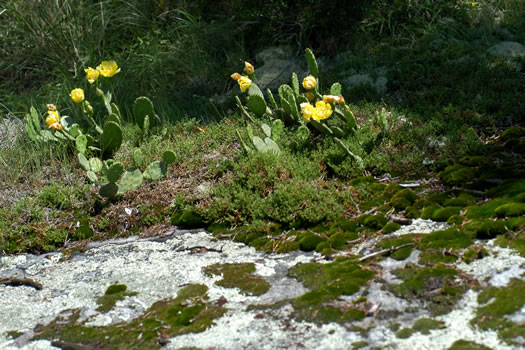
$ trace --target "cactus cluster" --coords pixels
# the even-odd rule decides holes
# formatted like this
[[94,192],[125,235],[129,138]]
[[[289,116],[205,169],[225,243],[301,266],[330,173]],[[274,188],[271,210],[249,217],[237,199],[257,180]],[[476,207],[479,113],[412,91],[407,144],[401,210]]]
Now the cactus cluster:
[[259,152],[266,153],[272,153],[276,155],[280,155],[281,151],[276,141],[278,141],[284,131],[284,125],[282,121],[276,118],[272,123],[271,127],[265,123],[261,124],[261,129],[266,137],[263,139],[258,136],[254,136],[252,127],[250,126],[247,127],[248,138],[252,141],[254,148],[247,145],[242,138],[239,131],[237,129],[237,135],[239,139],[244,150],[249,153],[255,150]]
[[123,163],[110,159],[103,161],[99,158],[93,157],[88,160],[84,154],[79,152],[77,155],[79,163],[86,172],[86,176],[91,183],[100,185],[99,194],[103,197],[111,199],[128,191],[138,188],[142,183],[144,179],[153,180],[158,180],[167,174],[167,166],[175,161],[176,157],[173,151],[165,151],[162,156],[163,161],[155,161],[150,164],[142,174],[139,167],[142,162],[142,155],[139,148],[133,154],[133,162],[136,167],[125,170]]
[[[320,95],[318,86],[319,70],[316,58],[311,49],[306,49],[305,55],[310,75],[305,78],[302,85],[306,91],[302,91],[297,73],[292,73],[290,85],[284,84],[279,87],[276,98],[269,88],[266,92],[266,98],[256,84],[252,82],[247,92],[246,108],[241,102],[240,98],[236,96],[236,101],[243,115],[247,117],[252,123],[256,123],[252,115],[259,117],[267,116],[274,122],[278,120],[283,122],[287,125],[297,127],[296,142],[298,147],[302,147],[308,142],[310,135],[310,130],[329,137],[333,137],[346,153],[359,162],[359,158],[352,154],[342,140],[353,133],[357,126],[355,116],[343,100],[341,84],[335,83],[330,88],[330,95]],[[265,132],[266,136],[264,140],[256,136],[250,138],[256,149],[263,152],[271,151],[278,153],[274,137]],[[324,107],[326,112],[322,117],[309,118],[304,111],[304,106],[308,106],[312,111]],[[337,124],[326,118],[334,113],[342,122]],[[245,149],[251,149],[241,139],[238,135]],[[317,102],[315,108],[311,103]],[[323,105],[318,108],[318,104]]]

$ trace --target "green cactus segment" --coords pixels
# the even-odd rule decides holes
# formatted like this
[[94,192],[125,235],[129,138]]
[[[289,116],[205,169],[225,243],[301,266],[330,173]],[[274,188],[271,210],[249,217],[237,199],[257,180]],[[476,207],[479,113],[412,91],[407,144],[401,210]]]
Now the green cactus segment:
[[280,154],[280,149],[278,145],[271,139],[267,137],[264,140],[257,136],[253,137],[252,141],[255,147],[259,152],[266,153],[268,152],[273,153],[277,155]]
[[251,115],[247,111],[242,104],[241,101],[238,96],[235,96],[235,100],[237,105],[241,111],[241,114],[245,117],[249,119],[252,123],[255,123],[255,121]]
[[119,116],[117,114],[113,113],[111,113],[108,117],[106,121],[107,122],[112,121],[118,124],[119,125],[121,125],[121,121]]
[[333,131],[325,124],[315,120],[311,120],[311,125],[320,132],[326,135],[332,136],[333,135]]
[[292,82],[292,86],[293,92],[294,93],[295,97],[299,96],[300,90],[299,80],[297,75],[294,71],[292,74],[292,79],[291,77]]
[[87,171],[86,175],[88,179],[91,183],[96,183],[98,182],[98,178],[94,171],[89,170],[91,171]]
[[127,191],[136,189],[142,184],[143,180],[143,175],[139,169],[128,169],[122,176],[118,186],[118,194],[122,194]]
[[360,169],[364,167],[364,163],[361,157],[360,157],[349,150],[349,149],[340,139],[336,138],[335,139],[336,143],[343,152],[344,152],[352,158],[354,159],[354,160]]
[[345,133],[344,132],[342,129],[336,126],[335,126],[330,127],[330,128],[334,136],[339,137],[343,137]]
[[140,168],[142,165],[143,160],[143,156],[142,152],[140,148],[138,148],[134,150],[132,158],[133,159],[133,163],[136,168]]
[[264,98],[263,94],[259,87],[254,83],[252,83],[252,84],[248,90],[247,91],[248,96],[259,96],[262,98]]
[[135,123],[143,130],[145,130],[144,125],[145,116],[149,116],[150,122],[156,119],[154,118],[155,114],[153,104],[149,98],[143,96],[136,99],[134,103],[133,110],[134,117],[135,119]]
[[117,123],[110,121],[105,124],[103,132],[101,136],[101,140],[102,150],[105,153],[113,153],[119,149],[122,143],[123,136],[121,127]]
[[112,198],[116,196],[118,192],[118,187],[115,183],[111,182],[110,182],[100,187],[99,192],[100,196],[107,198]]
[[301,125],[297,130],[296,134],[298,141],[302,143],[307,141],[309,139],[310,135],[310,131],[307,126]]
[[247,103],[248,107],[255,115],[259,117],[263,115],[266,111],[266,103],[264,99],[261,95],[252,95],[248,97]]
[[241,145],[246,153],[250,153],[252,150],[244,141],[241,136],[239,130],[236,130],[236,133],[239,141]]
[[31,116],[28,114],[26,114],[25,117],[25,129],[26,133],[31,141],[36,142],[39,140],[39,136],[40,136],[36,131],[33,124]]
[[80,153],[85,154],[87,149],[87,145],[88,141],[86,136],[84,135],[78,135],[80,136],[76,137],[75,142],[76,150]]
[[163,162],[167,164],[168,165],[175,162],[176,158],[176,156],[174,152],[169,150],[166,150],[162,155]]
[[330,90],[330,94],[333,95],[338,96],[342,94],[342,87],[340,83],[335,83],[331,86]]
[[30,116],[29,116],[31,124],[35,131],[38,133],[41,129],[40,119],[38,113],[36,109],[32,106],[30,109]]
[[303,103],[307,103],[310,101],[303,95],[299,95],[296,99],[297,104],[299,105]]
[[356,126],[356,119],[352,111],[348,110],[347,109],[344,113],[344,115],[346,119],[347,127],[350,129],[354,129]]
[[90,171],[91,169],[90,165],[88,160],[83,153],[78,153],[77,156],[80,166],[86,171]]
[[89,164],[90,170],[96,173],[100,172],[103,166],[103,165],[102,161],[98,158],[96,157],[94,157],[89,159]]
[[293,120],[294,120],[294,117],[292,115],[292,107],[288,101],[282,98],[281,103],[284,113],[288,116]]
[[264,133],[267,137],[271,137],[272,135],[272,130],[268,124],[264,123],[261,126],[261,128]]
[[108,114],[111,114],[112,112],[112,108],[111,104],[112,96],[111,92],[108,90],[106,93],[101,96],[101,98],[102,98]]
[[315,57],[311,49],[307,48],[305,51],[305,54],[309,72],[310,72],[311,76],[312,74],[317,80],[319,73],[317,62]]
[[267,92],[268,98],[272,107],[277,110],[278,106],[272,93],[270,89],[267,89]]
[[113,182],[113,183],[117,182],[123,173],[124,171],[124,165],[120,162],[115,162],[108,167],[105,175],[106,175],[109,182]]
[[280,139],[284,132],[284,124],[282,120],[278,119],[277,119],[272,122],[271,135],[271,136],[274,141],[278,141]]
[[111,103],[111,109],[113,114],[116,114],[119,118],[120,119],[121,119],[121,115],[120,110],[116,104],[115,103]]
[[75,138],[82,134],[81,133],[80,128],[78,124],[73,124],[69,130],[70,131],[68,131],[71,136]]
[[250,124],[246,128],[248,136],[249,139],[253,139],[254,136],[253,129]]
[[160,180],[167,172],[167,168],[166,164],[162,161],[154,161],[145,170],[143,175],[144,179],[153,180]]

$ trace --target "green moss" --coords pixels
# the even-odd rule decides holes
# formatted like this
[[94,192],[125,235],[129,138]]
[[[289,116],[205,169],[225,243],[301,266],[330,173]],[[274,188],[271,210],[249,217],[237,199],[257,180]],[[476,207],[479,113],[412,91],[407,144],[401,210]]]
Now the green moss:
[[490,239],[494,238],[499,235],[503,234],[507,231],[506,222],[502,220],[498,220],[494,221],[490,220],[474,220],[465,225],[465,230],[470,232],[475,238],[482,239]]
[[312,321],[318,323],[324,323],[333,321],[342,323],[347,322],[353,317],[361,317],[359,312],[353,311],[347,314],[348,310],[340,309],[336,307],[325,305],[329,302],[335,300],[341,295],[351,295],[359,291],[360,287],[368,282],[373,276],[372,272],[364,270],[351,259],[345,258],[338,258],[334,262],[327,264],[307,263],[309,264],[299,264],[291,268],[288,274],[300,281],[307,287],[312,290],[293,301],[294,309],[293,317],[299,320],[303,320]]
[[316,247],[316,251],[320,253],[325,249],[331,247],[329,242],[327,241],[322,241],[324,242],[320,242]]
[[[403,245],[408,243],[412,243],[416,240],[419,235],[405,235],[399,238],[385,239],[378,243],[378,248],[386,249]],[[412,253],[414,246],[408,246],[398,249],[397,249],[390,253],[390,257],[396,260],[403,260],[407,258]]]
[[393,207],[399,210],[403,210],[412,205],[416,201],[418,197],[416,193],[409,189],[402,189],[397,192],[392,198],[391,202],[390,202]]
[[351,344],[352,346],[352,350],[356,350],[361,349],[368,346],[368,342],[364,341],[359,341]]
[[459,215],[452,215],[447,221],[448,224],[451,225],[459,225],[464,222],[465,218],[463,216]]
[[73,310],[68,314],[64,314],[45,326],[33,339],[45,339],[76,343],[90,347],[97,348],[102,347],[110,349],[158,349],[162,346],[158,343],[160,338],[170,338],[181,334],[202,332],[212,325],[214,319],[223,315],[227,311],[222,307],[207,301],[207,287],[203,285],[189,285],[179,291],[177,298],[157,301],[141,316],[128,323],[120,323],[104,327],[88,327],[78,322],[82,310]]
[[461,339],[456,341],[455,341],[448,350],[491,350],[491,348],[469,341]]
[[432,319],[426,318],[420,318],[414,323],[413,328],[416,331],[426,335],[430,334],[430,330],[435,329],[441,329],[445,328],[445,326],[444,322]]
[[525,304],[525,293],[523,293],[525,286],[525,281],[513,278],[506,287],[491,287],[484,291],[478,295],[478,301],[480,304],[489,303],[478,308],[476,312],[476,318],[471,321],[475,325],[484,330],[491,329],[497,331],[499,336],[511,344],[514,343],[513,339],[520,336],[525,338],[525,329],[507,319],[506,316],[513,314],[522,309]]
[[364,220],[363,224],[368,227],[374,229],[380,230],[388,221],[383,215],[377,215],[369,216]]
[[481,259],[489,255],[487,250],[485,248],[479,247],[473,247],[464,252],[463,257],[463,261],[468,264],[469,264],[474,261],[477,260]]
[[189,229],[202,227],[206,225],[204,225],[202,216],[196,211],[192,209],[187,209],[189,210],[179,211],[175,212],[171,217],[171,223],[176,226]]
[[454,228],[450,228],[445,230],[440,231],[436,231],[426,235],[420,240],[419,249],[424,250],[430,248],[436,249],[447,248],[465,248],[473,244],[472,239],[460,230]]
[[346,220],[341,220],[331,224],[333,225],[329,228],[332,230],[347,232],[354,232],[357,228],[358,224],[354,221]]
[[505,181],[499,185],[489,190],[488,193],[489,196],[497,197],[512,196],[525,192],[525,180],[508,179],[510,180]]
[[445,192],[440,192],[432,194],[426,198],[426,200],[422,203],[426,206],[429,206],[433,204],[435,204],[441,206],[448,200],[452,198],[453,194],[451,191],[443,191]]
[[402,339],[406,339],[412,336],[415,332],[412,328],[403,328],[395,333],[396,337]]
[[491,218],[496,216],[495,209],[505,204],[509,203],[509,199],[496,199],[487,202],[480,205],[471,206],[466,208],[465,216],[470,219]]
[[391,198],[399,191],[403,189],[402,187],[397,184],[393,183],[391,183],[384,189],[383,193],[387,198]]
[[476,198],[470,194],[463,192],[457,196],[457,197],[446,200],[443,204],[445,206],[461,207],[465,207],[476,203]]
[[508,128],[504,131],[502,133],[499,138],[503,141],[508,141],[509,139],[516,138],[525,137],[525,128],[517,127],[510,127],[512,128]]
[[389,234],[400,229],[401,225],[397,223],[393,222],[389,222],[383,227],[382,232],[384,234]]
[[525,214],[525,204],[521,203],[508,203],[500,206],[495,209],[495,214],[499,217],[516,217],[521,216]]
[[342,321],[344,322],[348,322],[359,321],[365,318],[366,314],[361,310],[351,308],[347,310],[346,310],[342,316]]
[[437,205],[433,204],[430,205],[425,207],[424,208],[421,213],[421,218],[426,219],[431,219],[434,213],[435,212],[441,208]]
[[453,165],[448,167],[443,171],[437,174],[442,180],[445,184],[450,185],[463,185],[473,180],[475,176],[475,172],[472,168],[461,165]]
[[442,250],[428,249],[420,253],[418,262],[422,265],[431,265],[439,263],[445,264],[449,264],[453,263],[457,261],[457,256],[448,254],[443,254]]
[[208,275],[220,275],[224,278],[214,283],[225,288],[239,288],[242,293],[248,295],[261,295],[267,292],[270,288],[270,284],[261,277],[253,274],[256,269],[254,263],[227,263],[223,264],[214,264],[203,268],[203,272]]
[[405,208],[405,216],[412,219],[419,218],[421,214],[417,208],[413,206],[412,206]]
[[341,233],[338,233],[331,235],[329,239],[329,242],[332,248],[336,249],[340,249],[344,247],[346,243],[347,239],[345,234]]
[[429,267],[421,268],[415,266],[411,264],[407,264],[405,268],[392,271],[398,277],[404,281],[400,284],[387,286],[396,296],[408,299],[418,299],[426,302],[432,315],[439,315],[449,312],[454,306],[457,300],[463,292],[463,288],[458,288],[456,278],[458,272],[454,269],[438,264]]
[[123,284],[115,284],[109,286],[106,291],[104,295],[96,299],[96,303],[100,306],[97,307],[97,311],[106,312],[112,309],[118,301],[123,300],[127,296],[133,296],[138,294],[135,292],[127,292],[127,286]]
[[299,242],[300,248],[303,251],[314,251],[319,243],[326,241],[326,239],[325,238],[315,234],[311,233],[308,233],[302,237]]
[[487,157],[483,156],[465,156],[459,160],[459,163],[465,166],[472,167],[480,167],[484,168],[488,167],[492,165],[492,163]]
[[460,212],[462,208],[460,207],[444,207],[446,208],[442,208],[435,210],[432,214],[431,219],[435,221],[446,222],[451,216],[455,215],[459,215]]
[[9,339],[15,339],[24,334],[25,333],[17,330],[11,330],[6,332],[6,338]]

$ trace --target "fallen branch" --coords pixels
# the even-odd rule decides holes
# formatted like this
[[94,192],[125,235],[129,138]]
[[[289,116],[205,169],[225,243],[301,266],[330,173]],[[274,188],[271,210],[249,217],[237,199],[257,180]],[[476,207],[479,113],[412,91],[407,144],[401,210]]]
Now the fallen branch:
[[221,247],[221,249],[217,249],[205,247],[203,246],[193,246],[195,247],[192,247],[177,249],[176,252],[189,251],[193,252],[196,251],[204,251],[217,252],[222,253],[223,251]]
[[412,220],[408,218],[398,217],[394,216],[390,216],[389,219],[393,222],[403,225],[408,225],[412,224]]
[[0,284],[3,284],[11,286],[22,286],[24,285],[33,287],[38,290],[40,290],[44,287],[40,283],[28,278],[12,278],[0,277]]
[[369,254],[360,258],[359,261],[363,261],[377,256],[382,255],[386,253],[391,253],[399,249],[406,247],[416,245],[413,243],[408,243],[385,249]]

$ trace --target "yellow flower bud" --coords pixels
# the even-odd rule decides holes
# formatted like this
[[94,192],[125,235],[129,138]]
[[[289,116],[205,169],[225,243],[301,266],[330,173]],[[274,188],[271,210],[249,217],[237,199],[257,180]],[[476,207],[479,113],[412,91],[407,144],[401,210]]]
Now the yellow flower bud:
[[330,117],[333,111],[331,105],[322,101],[318,101],[315,107],[315,111],[312,117],[314,120],[318,121],[326,119]]
[[241,77],[242,76],[238,73],[233,73],[231,76],[232,79],[236,81],[240,79]]
[[305,102],[300,104],[301,110],[302,115],[303,113],[303,117],[306,121],[310,121],[310,120],[313,116],[315,113],[315,108],[309,103]]
[[85,96],[84,94],[84,90],[80,88],[75,88],[77,89],[73,89],[70,94],[71,99],[76,103],[80,103],[84,101]]
[[104,96],[104,92],[99,88],[96,88],[96,95],[100,97]]
[[96,68],[102,76],[107,77],[112,77],[116,74],[120,72],[120,69],[115,61],[102,61],[100,65]]
[[333,95],[323,95],[323,101],[327,103],[333,103],[335,98],[337,97]]
[[254,73],[254,66],[250,63],[246,61],[245,62],[244,61],[245,65],[244,71],[248,74],[249,74],[249,75]]
[[317,81],[315,77],[311,75],[310,75],[306,77],[305,77],[302,84],[303,86],[306,90],[310,90],[315,88],[317,84]]
[[53,104],[47,104],[46,107],[47,107],[49,111],[56,111],[56,106]]
[[239,85],[242,92],[244,92],[250,88],[252,84],[252,81],[246,76],[241,76],[237,81]]
[[90,67],[86,68],[88,69],[84,69],[86,73],[86,78],[90,84],[92,84],[98,79],[99,75],[99,71]]

